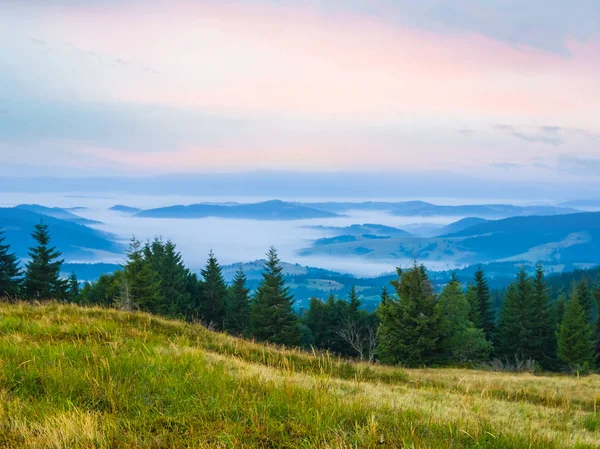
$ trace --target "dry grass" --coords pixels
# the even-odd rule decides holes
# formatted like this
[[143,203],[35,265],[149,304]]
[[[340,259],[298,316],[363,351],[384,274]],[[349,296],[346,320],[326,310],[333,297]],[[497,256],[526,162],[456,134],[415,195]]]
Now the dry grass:
[[0,304],[0,448],[47,448],[180,447],[339,448],[372,447],[413,448],[595,448],[600,445],[600,417],[594,409],[600,393],[600,377],[539,376],[450,369],[409,370],[353,363],[321,353],[309,354],[299,351],[257,344],[210,332],[200,326],[104,309],[58,305]]

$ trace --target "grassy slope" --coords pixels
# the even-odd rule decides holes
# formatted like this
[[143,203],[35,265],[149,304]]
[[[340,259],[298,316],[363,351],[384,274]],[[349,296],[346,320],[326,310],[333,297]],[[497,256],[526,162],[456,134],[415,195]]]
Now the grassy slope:
[[211,332],[199,326],[164,320],[147,315],[52,304],[42,306],[0,304],[0,448],[218,447],[307,448],[393,447],[420,448],[590,448],[600,445],[600,415],[595,415],[596,401],[600,402],[600,375],[581,378],[555,376],[541,377],[460,370],[409,370],[354,364],[322,354],[310,354],[251,343]]

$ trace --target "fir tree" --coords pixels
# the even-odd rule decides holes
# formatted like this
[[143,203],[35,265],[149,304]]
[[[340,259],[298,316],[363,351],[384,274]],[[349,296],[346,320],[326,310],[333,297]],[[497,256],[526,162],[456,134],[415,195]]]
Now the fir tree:
[[144,259],[144,255],[141,246],[141,242],[133,238],[130,244],[127,255],[128,260],[124,270],[124,275],[121,280],[121,289],[119,303],[123,308],[138,308],[141,310],[156,314],[160,314],[163,310],[163,298],[160,292],[160,283],[158,275],[149,262]]
[[600,368],[600,271],[599,269],[594,291],[594,295],[596,303],[596,310],[597,312],[596,321],[595,338],[596,342],[595,349],[596,359],[596,363]]
[[586,279],[582,278],[576,288],[576,292],[579,299],[581,305],[584,310],[586,318],[590,324],[592,323],[594,310],[594,300],[593,296]]
[[268,258],[264,266],[263,278],[254,297],[251,310],[251,333],[256,339],[290,346],[299,345],[301,338],[298,316],[293,312],[293,298],[285,284],[280,263],[276,250],[272,246],[267,254]]
[[76,303],[80,302],[80,293],[79,282],[75,273],[72,273],[68,280],[68,297],[70,302]]
[[396,270],[400,279],[392,281],[398,299],[388,299],[379,309],[380,324],[378,330],[379,341],[377,349],[381,362],[395,364],[399,363],[408,366],[416,366],[430,362],[435,355],[438,339],[438,331],[437,318],[434,310],[436,299],[433,289],[423,266],[416,265],[404,272],[400,269]]
[[20,295],[21,281],[21,272],[16,254],[10,252],[10,247],[8,244],[4,244],[5,239],[3,230],[0,227],[0,297],[7,297],[14,298]]
[[592,363],[593,359],[594,348],[592,338],[592,330],[585,311],[580,302],[577,290],[571,297],[566,305],[564,317],[559,329],[557,337],[558,347],[558,356],[571,367],[572,371],[578,371],[586,368],[589,363]]
[[481,323],[479,311],[479,305],[477,297],[477,290],[474,284],[470,283],[467,288],[465,295],[466,300],[469,305],[469,320],[473,325],[475,327],[481,329]]
[[491,343],[486,340],[483,330],[477,329],[469,319],[470,306],[458,281],[454,280],[445,286],[435,306],[435,310],[438,318],[440,333],[440,344],[442,361],[447,362],[458,360],[462,362],[471,361],[481,361],[487,359],[491,349]]
[[492,307],[490,292],[486,277],[481,267],[480,266],[475,275],[475,286],[477,299],[479,319],[479,327],[483,329],[487,339],[493,342],[495,331],[495,318],[494,311]]
[[497,336],[497,347],[500,354],[509,359],[517,358],[517,360],[524,361],[532,357],[536,348],[532,348],[533,316],[532,302],[533,292],[533,287],[530,279],[523,268],[518,273],[516,281],[509,286],[506,292],[505,299],[501,312]]
[[533,285],[532,300],[530,304],[531,310],[531,323],[532,327],[530,340],[531,358],[535,360],[545,368],[550,368],[555,365],[556,343],[555,335],[553,333],[548,289],[544,280],[544,269],[540,262],[536,267],[536,272],[533,281]]
[[354,284],[351,288],[348,298],[349,314],[354,315],[358,314],[359,308],[361,304],[361,300],[360,300]]
[[204,279],[203,285],[202,296],[201,312],[203,320],[208,323],[212,323],[217,329],[223,329],[226,309],[227,289],[222,273],[222,269],[212,251],[210,251],[206,266],[201,272]]
[[242,335],[246,333],[249,327],[250,313],[249,290],[246,286],[246,277],[241,267],[236,273],[231,286],[229,289],[229,294],[227,303],[226,326],[227,331],[235,335]]
[[24,295],[30,299],[65,299],[66,295],[67,285],[65,281],[60,278],[60,271],[63,261],[60,257],[61,253],[54,247],[50,247],[50,237],[48,226],[41,222],[35,226],[32,236],[37,244],[35,247],[30,248],[29,255],[31,259],[26,265],[26,272],[24,280]]

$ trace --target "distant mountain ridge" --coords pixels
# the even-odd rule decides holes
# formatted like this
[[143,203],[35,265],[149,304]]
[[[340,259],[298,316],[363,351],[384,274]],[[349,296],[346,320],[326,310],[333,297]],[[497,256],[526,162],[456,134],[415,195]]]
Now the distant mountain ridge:
[[135,215],[136,217],[157,218],[176,218],[185,219],[215,217],[220,218],[248,219],[263,220],[292,220],[339,217],[341,215],[334,213],[320,210],[302,205],[276,200],[247,204],[233,204],[229,205],[219,204],[209,204],[205,203],[186,206],[181,205],[145,210],[140,212]]
[[553,215],[574,213],[579,211],[571,207],[539,205],[535,206],[518,206],[507,204],[458,205],[438,205],[422,201],[388,202],[334,202],[312,203],[295,203],[314,208],[337,213],[352,210],[360,210],[383,211],[399,216],[456,216],[479,217],[502,218],[515,216],[538,215]]
[[0,226],[3,230],[6,238],[6,243],[10,245],[12,251],[17,253],[20,258],[28,258],[28,250],[34,243],[31,234],[35,225],[42,221],[50,227],[51,244],[59,249],[66,260],[90,260],[94,259],[94,253],[98,251],[119,254],[124,253],[124,245],[118,242],[115,236],[80,224],[74,221],[61,219],[37,213],[22,207],[14,207],[12,208],[0,208]]
[[16,208],[26,210],[43,215],[84,225],[101,224],[101,222],[84,218],[77,215],[66,209],[57,207],[48,207],[36,204],[21,204],[14,207]]
[[[424,261],[451,261],[465,265],[478,263],[527,261],[531,262],[542,261],[556,265],[575,264],[600,264],[600,212],[591,212],[562,215],[513,217],[497,220],[487,220],[467,219],[452,224],[445,229],[453,232],[434,237],[392,236],[388,239],[373,240],[356,237],[349,239],[344,234],[326,239],[315,240],[312,246],[300,251],[301,255],[307,256],[324,255],[340,257],[353,256],[362,256],[376,260],[389,260],[414,257]],[[465,226],[473,222],[474,226]]]

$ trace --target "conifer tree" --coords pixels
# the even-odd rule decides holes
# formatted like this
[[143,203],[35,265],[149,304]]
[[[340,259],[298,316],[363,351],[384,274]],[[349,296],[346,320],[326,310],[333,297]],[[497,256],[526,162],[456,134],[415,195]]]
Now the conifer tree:
[[3,230],[0,227],[0,297],[8,297],[13,298],[19,296],[21,285],[21,272],[16,254],[10,252],[10,247],[8,244],[4,244],[5,239]]
[[393,364],[402,364],[406,366],[416,366],[430,362],[435,356],[438,340],[438,326],[437,319],[434,309],[436,301],[436,296],[423,266],[419,267],[415,263],[413,267],[403,272],[399,267],[397,271],[399,279],[392,281],[398,299],[388,299],[379,309],[380,324],[378,330],[379,341],[377,351],[382,362]]
[[358,314],[359,308],[361,304],[361,301],[356,290],[356,287],[353,285],[351,288],[348,298],[349,299],[348,304],[349,309],[349,313],[354,316]]
[[275,248],[271,247],[267,255],[267,260],[264,266],[263,278],[256,292],[251,309],[251,333],[256,339],[291,346],[298,345],[301,340],[298,317],[293,310],[293,298],[285,284],[282,272],[282,268]]
[[576,288],[576,292],[580,303],[583,309],[584,309],[585,315],[589,323],[592,323],[593,318],[594,306],[594,300],[593,296],[586,279],[582,278]]
[[532,304],[533,294],[533,287],[530,279],[522,267],[517,276],[516,281],[509,286],[506,292],[505,299],[500,315],[497,337],[497,347],[500,354],[509,359],[515,358],[521,361],[525,361],[532,357],[534,350],[532,350],[533,314]]
[[599,270],[595,286],[594,293],[594,298],[595,296],[597,314],[596,319],[595,340],[596,342],[595,347],[596,363],[600,368],[600,270]]
[[548,288],[544,280],[544,270],[542,264],[538,263],[533,283],[532,300],[530,304],[531,310],[531,323],[532,327],[530,340],[531,358],[535,360],[545,368],[550,368],[555,364],[556,346],[556,339],[552,327]]
[[484,272],[480,266],[475,274],[475,286],[477,299],[479,320],[479,327],[483,329],[488,341],[493,341],[495,332],[495,317],[492,305],[489,287]]
[[440,345],[442,361],[449,362],[456,360],[463,362],[470,361],[481,361],[487,359],[492,348],[491,343],[486,340],[485,335],[482,329],[477,329],[469,319],[470,306],[458,281],[454,280],[445,286],[435,306],[435,310],[438,318],[440,333]]
[[588,364],[593,362],[594,345],[592,339],[592,330],[585,311],[580,302],[578,293],[576,290],[567,303],[565,309],[564,317],[559,329],[557,337],[558,347],[558,356],[571,367],[572,371],[578,371],[586,368]]
[[163,313],[163,299],[160,292],[160,283],[158,275],[149,262],[145,260],[141,244],[137,239],[133,238],[131,242],[127,253],[128,259],[121,281],[120,304],[126,308],[138,308],[141,310],[156,314]]
[[466,300],[469,305],[469,320],[473,325],[475,327],[481,329],[481,323],[479,311],[479,305],[477,295],[477,290],[474,284],[470,283],[467,288],[465,295]]
[[60,278],[60,271],[63,261],[60,257],[61,253],[54,247],[50,247],[50,234],[47,226],[42,222],[36,225],[32,236],[37,244],[30,249],[29,255],[31,259],[26,265],[26,272],[24,280],[24,290],[25,296],[29,299],[65,299],[66,295],[67,285],[66,281]]
[[210,251],[206,266],[201,272],[204,279],[202,293],[202,298],[201,311],[203,320],[208,323],[212,323],[217,329],[222,329],[224,325],[226,308],[227,292],[227,288],[222,274],[222,270],[213,252]]
[[80,293],[79,282],[75,273],[72,273],[68,280],[68,297],[70,302],[78,303],[80,300]]
[[229,289],[229,294],[227,303],[226,324],[227,331],[234,335],[242,335],[246,333],[249,327],[250,313],[249,290],[246,286],[246,276],[240,267],[236,273],[231,286]]

